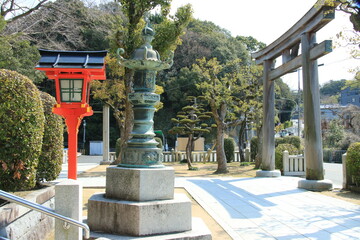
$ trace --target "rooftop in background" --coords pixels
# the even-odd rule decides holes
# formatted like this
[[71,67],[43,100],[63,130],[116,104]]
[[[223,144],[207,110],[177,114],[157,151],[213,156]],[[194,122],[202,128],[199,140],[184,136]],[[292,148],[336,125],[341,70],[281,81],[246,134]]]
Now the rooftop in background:
[[36,68],[75,68],[100,69],[104,67],[104,59],[108,51],[58,51],[39,49],[41,56],[40,60]]

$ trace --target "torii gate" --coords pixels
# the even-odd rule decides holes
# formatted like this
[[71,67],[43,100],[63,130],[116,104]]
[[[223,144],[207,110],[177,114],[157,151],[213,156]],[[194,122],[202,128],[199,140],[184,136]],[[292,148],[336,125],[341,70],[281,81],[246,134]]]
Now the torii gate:
[[[323,190],[332,188],[332,182],[324,179],[323,161],[320,110],[320,103],[317,59],[331,52],[332,50],[332,44],[331,40],[326,40],[319,44],[316,43],[316,32],[335,18],[335,7],[323,6],[316,7],[314,6],[291,28],[279,38],[267,47],[257,52],[252,54],[257,64],[263,64],[264,68],[263,81],[264,96],[263,94],[263,123],[262,164],[262,170],[257,172],[257,177],[275,177],[280,176],[280,171],[275,169],[275,152],[274,119],[275,115],[274,106],[275,99],[274,86],[274,80],[302,66],[303,76],[304,118],[306,176],[306,180],[299,181],[299,188],[304,188],[314,190]],[[274,69],[274,60],[281,56],[282,58],[282,65]],[[301,45],[301,53],[299,56],[299,48]]]

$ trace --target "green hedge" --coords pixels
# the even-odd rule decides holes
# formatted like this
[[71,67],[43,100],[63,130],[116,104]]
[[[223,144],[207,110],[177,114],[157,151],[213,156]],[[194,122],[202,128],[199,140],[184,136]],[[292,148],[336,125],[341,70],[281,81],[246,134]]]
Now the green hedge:
[[224,141],[224,149],[227,161],[229,163],[233,161],[234,161],[235,142],[233,138],[225,138]]
[[355,142],[357,143],[352,143],[349,147],[347,151],[346,160],[347,169],[349,173],[349,174],[352,178],[353,183],[357,186],[360,186],[360,142]]
[[289,155],[291,155],[298,154],[298,150],[294,145],[285,143],[286,144],[279,144],[275,149],[275,168],[280,170],[283,171],[283,153],[286,149],[289,153]]
[[37,167],[42,145],[45,119],[39,91],[30,79],[16,72],[7,70],[0,70],[0,166],[0,189],[7,191],[29,190],[35,187],[36,183],[36,169]]
[[43,141],[42,149],[37,170],[36,178],[38,182],[45,181],[43,180],[50,181],[55,180],[61,172],[62,161],[63,157],[63,132],[64,126],[62,117],[53,113],[52,112],[52,108],[56,102],[55,98],[48,94],[41,91],[41,98],[42,100],[45,118],[45,123]]

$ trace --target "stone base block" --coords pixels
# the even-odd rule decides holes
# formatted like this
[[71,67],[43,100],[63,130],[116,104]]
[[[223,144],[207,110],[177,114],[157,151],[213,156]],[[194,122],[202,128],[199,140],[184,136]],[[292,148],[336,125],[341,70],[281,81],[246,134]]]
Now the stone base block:
[[111,161],[102,160],[104,161],[100,161],[100,165],[110,165],[111,163]]
[[170,167],[146,169],[147,168],[134,168],[112,167],[108,167],[106,173],[106,197],[109,198],[121,200],[136,201],[143,201],[162,200],[173,199],[174,193],[174,169]]
[[281,176],[281,172],[278,170],[267,171],[265,170],[258,170],[256,173],[256,177],[279,177]]
[[183,194],[175,194],[175,198],[170,200],[139,202],[121,201],[105,198],[103,193],[99,193],[93,195],[88,202],[88,224],[91,230],[96,232],[96,231],[114,234],[137,236],[153,235],[158,234],[170,233],[187,231],[191,230],[191,201]]
[[325,191],[329,190],[333,188],[333,185],[331,180],[309,180],[303,179],[298,181],[298,188],[300,188],[313,191]]
[[[212,238],[211,233],[210,231],[201,218],[192,218],[192,230],[184,232],[178,233],[167,234],[151,236],[139,237],[135,238],[138,240],[165,240],[163,239],[172,240],[211,240]],[[132,237],[121,235],[116,235],[104,233],[95,232],[91,232],[91,238],[95,238],[100,240],[127,240],[134,239],[134,237]]]

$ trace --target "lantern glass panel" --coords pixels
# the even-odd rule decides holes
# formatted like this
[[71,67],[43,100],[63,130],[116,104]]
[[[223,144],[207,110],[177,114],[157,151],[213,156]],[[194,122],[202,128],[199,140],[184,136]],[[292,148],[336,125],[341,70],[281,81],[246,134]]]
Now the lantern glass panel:
[[60,85],[61,101],[64,102],[81,102],[82,100],[83,80],[84,79],[60,79]]

